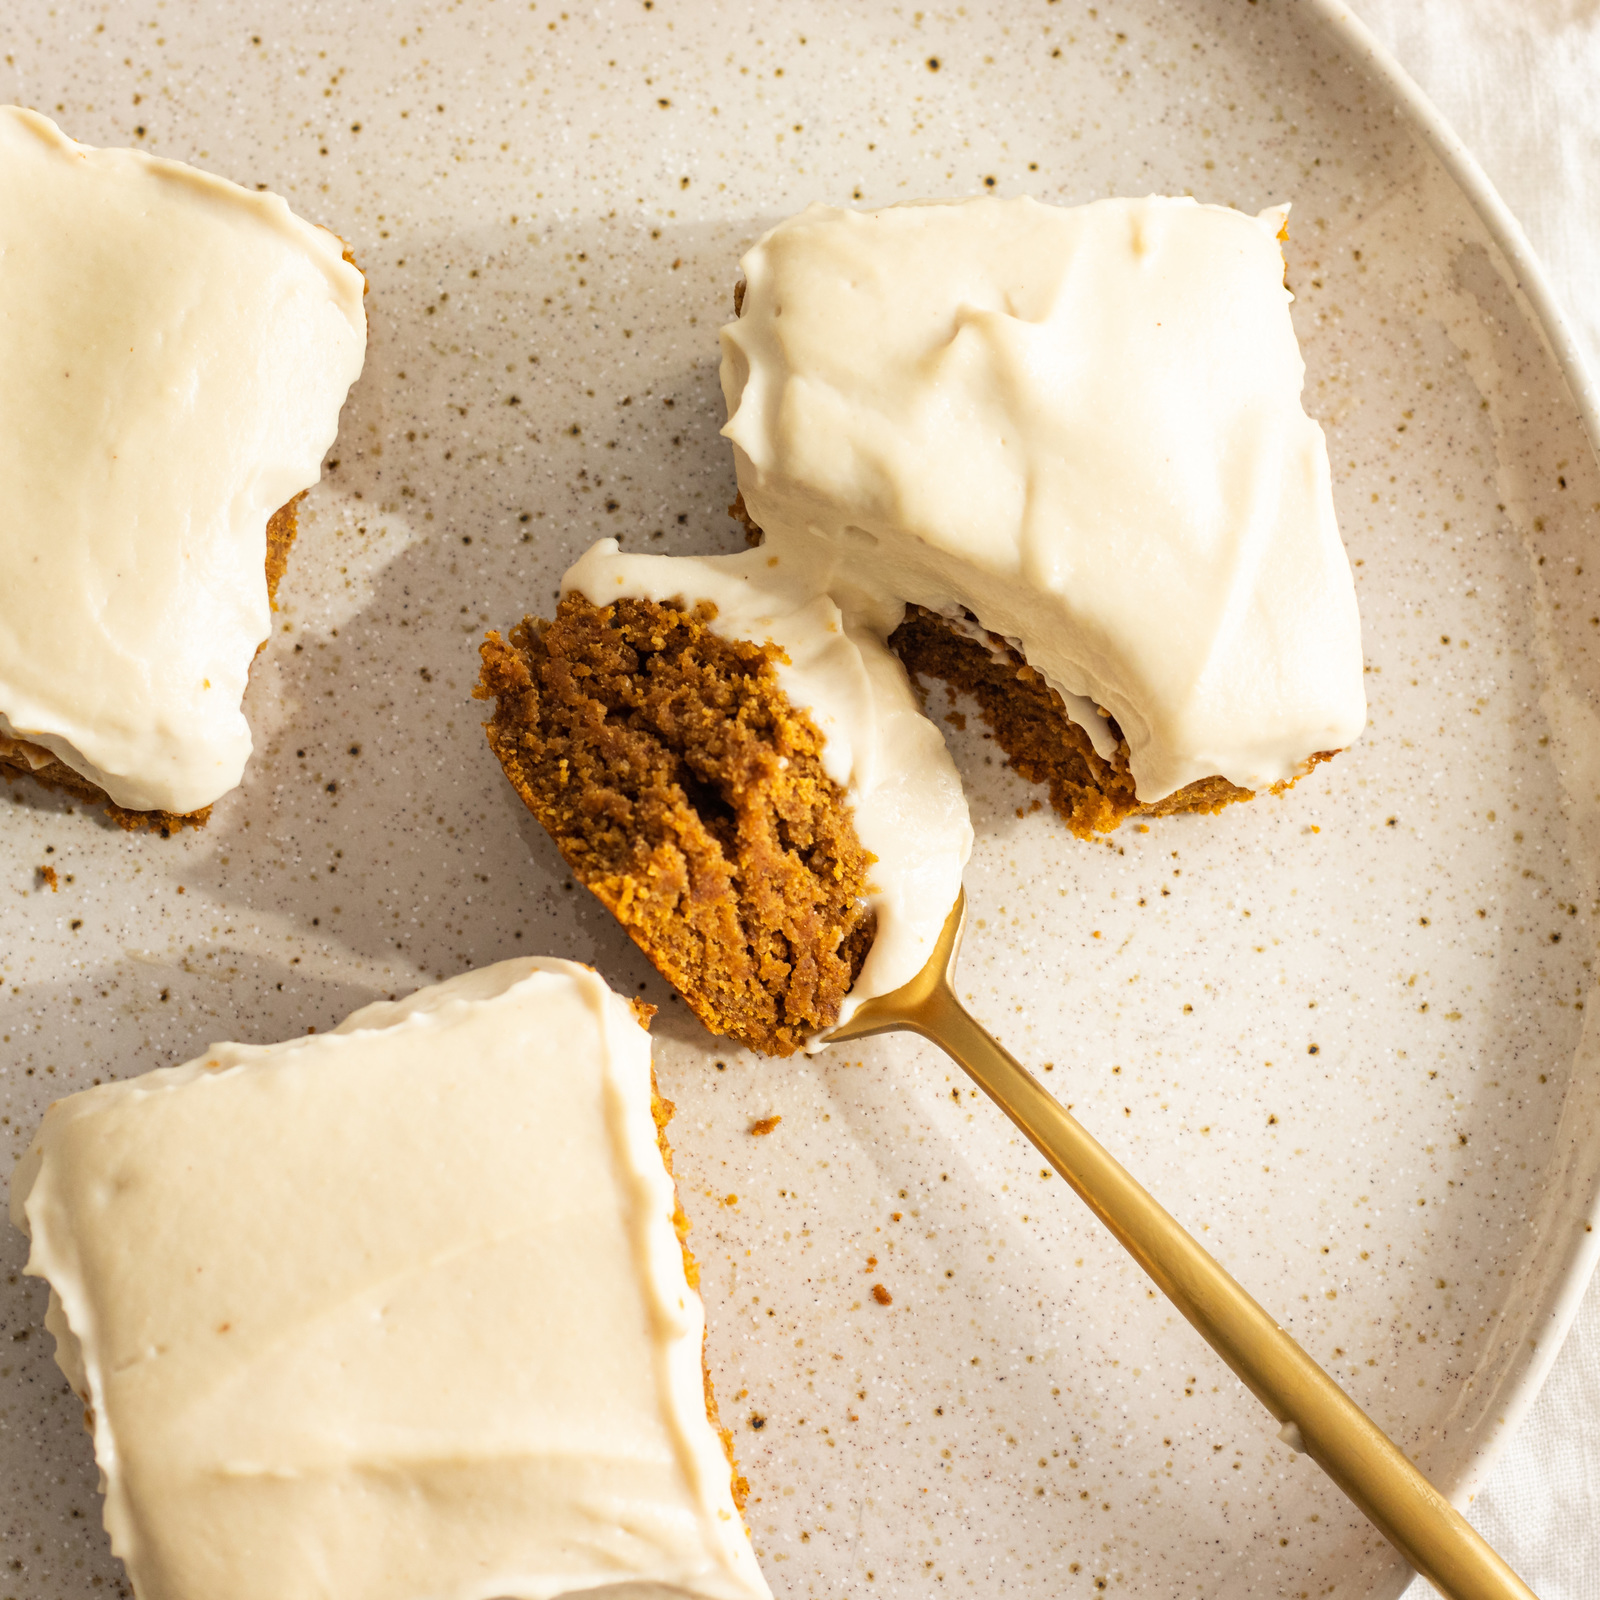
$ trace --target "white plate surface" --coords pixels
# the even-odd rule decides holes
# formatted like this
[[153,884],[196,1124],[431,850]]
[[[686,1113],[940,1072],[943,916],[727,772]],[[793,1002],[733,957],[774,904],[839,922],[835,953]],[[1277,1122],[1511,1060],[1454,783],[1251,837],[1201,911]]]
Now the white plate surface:
[[[1591,1259],[1600,1065],[1586,1031],[1597,903],[1600,474],[1538,299],[1473,172],[1318,7],[1280,3],[723,7],[686,0],[488,0],[466,5],[73,7],[26,0],[8,18],[0,96],[45,110],[87,143],[136,143],[278,191],[350,240],[370,277],[371,355],[304,527],[247,704],[257,755],[206,831],[170,841],[120,835],[80,808],[18,785],[0,795],[0,1123],[14,1156],[54,1095],[192,1056],[218,1037],[263,1041],[331,1025],[364,1001],[521,951],[575,955],[659,1004],[658,1060],[709,1304],[711,1365],[753,1489],[750,1524],[778,1595],[1395,1595],[1400,1566],[1001,1121],[930,1048],[896,1039],[781,1064],[717,1047],[566,873],[491,761],[469,693],[481,631],[550,605],[559,571],[597,536],[684,553],[736,547],[715,349],[741,251],[770,223],[815,198],[873,203],[995,190],[1069,202],[1115,193],[1186,192],[1247,208],[1294,201],[1289,258],[1311,410],[1325,423],[1363,613],[1372,715],[1364,741],[1284,798],[1077,845],[999,762],[975,718],[951,734],[978,826],[964,987],[974,1007],[1444,1485],[1464,1497],[1545,1368]],[[0,1327],[0,1595],[85,1600],[123,1581],[100,1530],[90,1449],[40,1328],[45,1297],[9,1232]]]

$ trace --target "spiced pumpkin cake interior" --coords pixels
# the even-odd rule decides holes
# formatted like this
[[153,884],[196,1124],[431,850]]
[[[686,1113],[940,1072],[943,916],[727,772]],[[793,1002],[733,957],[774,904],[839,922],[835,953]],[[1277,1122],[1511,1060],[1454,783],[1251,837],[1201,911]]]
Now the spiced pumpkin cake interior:
[[556,617],[486,640],[478,696],[497,700],[486,734],[509,779],[557,845],[576,879],[599,899],[710,1029],[770,1054],[788,1055],[837,1022],[847,1005],[897,986],[917,970],[955,897],[971,837],[958,781],[938,733],[919,713],[901,667],[877,639],[846,627],[836,604],[801,574],[777,573],[764,553],[692,560],[624,555],[604,540],[569,573]]

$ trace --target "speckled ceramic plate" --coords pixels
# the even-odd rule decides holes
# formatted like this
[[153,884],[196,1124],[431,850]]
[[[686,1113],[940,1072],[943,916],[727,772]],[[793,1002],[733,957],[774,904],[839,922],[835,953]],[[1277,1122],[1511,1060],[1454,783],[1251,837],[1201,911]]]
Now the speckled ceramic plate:
[[[658,1059],[709,1303],[711,1364],[751,1483],[754,1539],[778,1595],[1394,1595],[1403,1570],[996,1115],[930,1048],[894,1039],[779,1064],[717,1046],[567,876],[490,759],[469,693],[481,631],[550,604],[559,571],[598,535],[665,552],[735,548],[715,346],[742,248],[812,198],[875,203],[994,189],[1067,202],[1116,193],[1185,192],[1251,209],[1292,198],[1290,264],[1311,409],[1325,424],[1363,612],[1372,719],[1363,742],[1285,797],[1077,845],[994,756],[975,719],[950,730],[978,826],[964,986],[974,1007],[1443,1484],[1465,1497],[1550,1358],[1591,1258],[1600,1067],[1588,1029],[1597,861],[1600,474],[1519,237],[1446,133],[1331,8],[1282,2],[738,6],[656,0],[85,8],[22,0],[10,9],[0,89],[90,143],[136,143],[278,191],[350,240],[370,277],[371,353],[302,534],[248,701],[257,754],[205,832],[167,841],[121,835],[81,808],[18,786],[0,796],[0,1103],[13,1154],[56,1094],[190,1057],[218,1037],[263,1041],[333,1024],[361,1002],[518,952],[572,954],[659,1004]],[[84,1600],[123,1581],[100,1530],[90,1447],[40,1329],[44,1296],[8,1232],[0,1368],[0,1596]]]

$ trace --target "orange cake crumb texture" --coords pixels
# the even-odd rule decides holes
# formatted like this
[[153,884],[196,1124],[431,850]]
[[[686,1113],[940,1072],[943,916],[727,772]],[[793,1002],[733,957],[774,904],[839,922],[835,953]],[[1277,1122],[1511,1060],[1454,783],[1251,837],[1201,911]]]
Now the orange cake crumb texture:
[[861,847],[844,793],[820,765],[822,739],[806,714],[789,703],[776,678],[773,647],[722,639],[707,626],[712,612],[625,598],[601,609],[576,593],[564,598],[553,623],[525,619],[507,640],[492,632],[481,648],[483,668],[475,696],[498,702],[485,734],[510,781],[551,836],[577,879],[597,897],[709,1028],[772,1055],[789,1056],[813,1033],[833,1024],[869,950],[876,922],[864,902],[871,856]]
[[[47,789],[60,790],[86,802],[102,804],[111,820],[127,831],[158,830],[164,839],[183,827],[202,828],[210,818],[211,806],[186,814],[155,810],[129,810],[113,803],[102,788],[67,765],[42,746],[0,735],[0,774],[9,782],[19,776],[28,777]],[[300,492],[270,517],[266,531],[265,571],[269,600],[275,608],[275,594],[287,567],[290,550],[297,535],[297,507],[305,492]]]

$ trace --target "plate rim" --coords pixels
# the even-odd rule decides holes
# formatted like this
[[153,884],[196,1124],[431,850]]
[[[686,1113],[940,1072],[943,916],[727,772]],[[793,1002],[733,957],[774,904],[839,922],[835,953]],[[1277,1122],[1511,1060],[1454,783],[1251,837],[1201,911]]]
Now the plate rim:
[[[1566,386],[1592,452],[1600,463],[1600,384],[1590,370],[1543,265],[1522,227],[1470,149],[1409,73],[1344,0],[1304,0],[1314,22],[1368,80],[1394,97],[1394,113],[1417,131],[1457,185],[1512,269],[1515,290],[1526,303],[1531,321],[1548,346]],[[1587,1198],[1571,1215],[1590,1224],[1557,1257],[1556,1287],[1531,1325],[1546,1329],[1520,1369],[1503,1378],[1492,1432],[1459,1466],[1449,1482],[1438,1485],[1461,1510],[1470,1504],[1530,1410],[1561,1351],[1600,1262],[1600,1142],[1591,1131]],[[1582,1055],[1592,1027],[1587,1017],[1577,1051]]]

